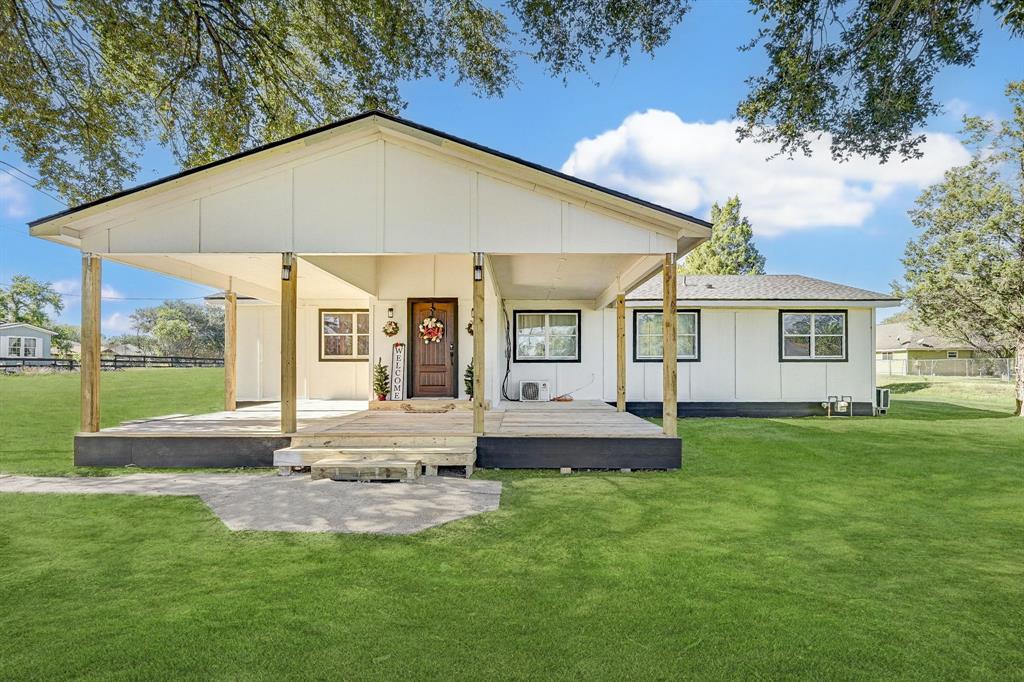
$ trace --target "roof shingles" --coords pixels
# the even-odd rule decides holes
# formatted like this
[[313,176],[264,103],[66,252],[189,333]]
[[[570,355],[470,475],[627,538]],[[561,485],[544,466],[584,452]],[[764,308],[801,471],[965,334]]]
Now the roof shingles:
[[[890,295],[799,275],[679,275],[677,282],[678,300],[748,300],[811,301],[899,301]],[[662,300],[662,284],[660,276],[655,276],[626,297],[631,300]]]

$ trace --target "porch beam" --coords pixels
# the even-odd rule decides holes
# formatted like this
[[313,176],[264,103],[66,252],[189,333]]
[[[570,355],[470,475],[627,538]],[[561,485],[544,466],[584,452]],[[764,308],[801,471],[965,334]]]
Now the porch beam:
[[485,426],[485,339],[484,321],[485,295],[484,269],[485,261],[483,253],[478,252],[474,254],[473,275],[473,433],[483,435]]
[[617,331],[616,342],[616,406],[618,412],[624,412],[626,407],[626,314],[625,295],[620,293],[616,298],[616,327]]
[[81,432],[99,432],[100,411],[101,301],[101,260],[98,255],[91,253],[84,253],[82,258],[81,341],[80,375],[81,385]]
[[225,411],[235,411],[237,403],[237,294],[229,289],[225,292],[224,305],[224,383]]
[[664,255],[663,272],[663,359],[663,428],[665,435],[675,437],[677,433],[677,270],[675,253],[668,253]]
[[280,362],[281,376],[280,384],[281,428],[282,433],[294,433],[297,428],[297,406],[296,329],[297,299],[297,259],[293,253],[282,253],[281,292],[281,322],[280,326],[281,336],[281,358]]

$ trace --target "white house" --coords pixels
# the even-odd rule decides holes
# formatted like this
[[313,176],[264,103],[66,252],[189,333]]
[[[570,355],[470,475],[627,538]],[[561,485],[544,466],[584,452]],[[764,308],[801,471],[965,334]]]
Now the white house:
[[57,333],[28,323],[12,322],[0,324],[0,358],[25,360],[40,359],[46,359],[51,357],[51,339]]
[[[225,389],[228,411],[239,401],[281,401],[275,436],[303,443],[396,442],[394,433],[408,433],[408,438],[445,438],[464,429],[475,447],[467,462],[538,462],[617,466],[628,453],[671,453],[678,405],[749,412],[769,403],[804,411],[833,392],[850,395],[870,413],[873,308],[894,303],[881,295],[808,280],[767,278],[729,285],[733,298],[700,299],[688,281],[679,283],[684,314],[676,316],[676,260],[709,237],[709,223],[380,112],[370,112],[32,222],[31,234],[83,251],[83,410],[79,452],[112,453],[113,442],[97,443],[99,400],[97,376],[100,262],[109,259],[226,290]],[[391,364],[395,342],[404,344],[405,359],[393,367],[406,412],[455,410],[447,416],[405,418],[376,404],[356,422],[299,422],[301,403],[370,399],[372,362]],[[570,393],[576,412],[567,420],[566,402],[526,415],[516,401],[520,380],[546,380],[552,397]],[[665,418],[663,438],[650,438],[652,425],[625,412],[628,406],[648,414],[656,402]],[[460,400],[468,397],[462,376],[473,363],[473,408],[461,413]],[[678,347],[685,358],[658,364],[659,347]],[[783,320],[789,330],[782,338],[774,321],[783,309],[802,311]],[[667,288],[660,300],[648,281],[659,272]],[[426,319],[439,334],[428,343],[418,329]],[[553,438],[597,438],[601,443],[554,443]],[[799,332],[808,324],[842,334]],[[759,297],[744,288],[768,287],[770,296]],[[665,325],[644,311],[661,308]],[[415,401],[441,398],[444,408]],[[142,448],[130,448],[136,464]],[[779,357],[780,338],[789,350]]]

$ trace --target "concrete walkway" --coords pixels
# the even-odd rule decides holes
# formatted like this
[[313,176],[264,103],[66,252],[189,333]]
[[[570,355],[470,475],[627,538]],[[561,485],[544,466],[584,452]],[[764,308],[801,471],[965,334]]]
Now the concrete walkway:
[[325,480],[311,481],[308,475],[279,476],[260,474],[133,474],[113,477],[36,477],[0,475],[0,493],[113,494],[199,496],[230,530],[410,534],[450,521],[498,509],[501,491],[501,482],[440,477],[424,477],[413,483],[359,483]]

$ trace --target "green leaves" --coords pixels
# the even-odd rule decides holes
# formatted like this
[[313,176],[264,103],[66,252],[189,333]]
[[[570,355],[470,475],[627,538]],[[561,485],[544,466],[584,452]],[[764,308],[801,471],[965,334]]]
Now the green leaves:
[[919,148],[925,137],[919,131],[928,118],[942,110],[932,93],[933,76],[948,66],[972,66],[981,34],[975,26],[982,0],[859,0],[853,3],[836,0],[752,0],[752,10],[766,25],[746,49],[762,44],[770,61],[766,73],[747,80],[751,90],[737,108],[740,137],[778,144],[782,154],[810,153],[810,141],[823,133],[830,134],[832,156],[840,160],[856,155],[870,155],[885,160],[894,155],[904,159],[920,156]]
[[49,329],[52,323],[50,313],[57,315],[64,309],[63,297],[52,286],[50,282],[42,282],[25,275],[12,275],[10,284],[0,287],[0,322],[22,322]]
[[738,196],[733,196],[721,207],[717,202],[712,206],[711,217],[713,224],[711,239],[687,254],[678,271],[683,274],[765,274],[765,258],[759,251],[753,241],[752,227],[748,219],[741,215],[741,203]]
[[1024,399],[1024,247],[1024,82],[1015,82],[1006,89],[1014,111],[1014,119],[995,125],[968,120],[967,132],[976,149],[970,164],[948,170],[942,182],[923,191],[909,217],[921,233],[907,245],[903,262],[906,269],[903,283],[893,286],[923,322],[952,337],[963,340],[984,351],[1005,355],[1016,351],[1018,355],[1018,401]]
[[[634,43],[649,53],[664,44],[687,8],[684,1],[511,0],[509,10],[522,24],[522,35],[511,31],[506,14],[477,0],[246,0],[231,3],[206,0],[38,0],[0,0],[0,124],[5,136],[40,174],[42,185],[54,188],[72,204],[115,192],[137,176],[143,146],[155,139],[168,148],[181,166],[195,166],[371,108],[395,112],[404,107],[400,85],[419,78],[452,78],[482,96],[499,96],[516,84],[515,61],[523,52],[547,63],[554,76],[581,71],[598,56],[614,55],[625,62]],[[533,52],[520,40],[536,42]]]

